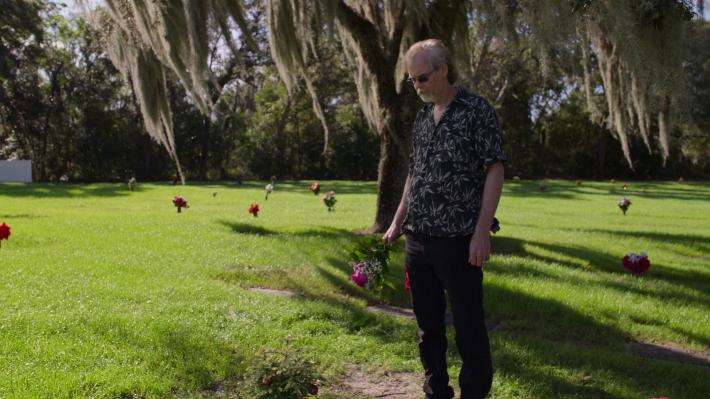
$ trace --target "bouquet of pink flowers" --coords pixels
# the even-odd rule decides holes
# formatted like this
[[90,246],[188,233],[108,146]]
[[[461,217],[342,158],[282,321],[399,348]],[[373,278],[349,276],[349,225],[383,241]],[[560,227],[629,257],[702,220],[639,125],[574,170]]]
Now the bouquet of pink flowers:
[[646,253],[642,252],[638,255],[632,252],[625,256],[622,260],[623,267],[630,270],[633,274],[638,275],[642,274],[649,269],[650,265],[650,261],[649,261]]
[[380,237],[372,236],[364,236],[356,241],[350,255],[353,272],[350,279],[359,286],[372,291],[380,291],[385,285],[393,289],[393,284],[386,279],[386,276],[389,271],[389,253],[390,249],[388,245],[384,243]]
[[355,282],[358,286],[366,288],[371,290],[375,288],[378,283],[378,279],[381,275],[384,266],[376,259],[372,259],[370,260],[357,262],[353,264],[353,269],[354,273],[351,277],[351,280]]

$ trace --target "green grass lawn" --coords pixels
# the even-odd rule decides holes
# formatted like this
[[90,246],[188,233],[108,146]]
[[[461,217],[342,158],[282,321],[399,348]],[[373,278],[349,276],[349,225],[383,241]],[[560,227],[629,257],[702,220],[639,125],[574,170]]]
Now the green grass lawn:
[[[408,307],[408,297],[403,287],[402,241],[395,246],[391,273],[397,288],[378,295],[364,291],[349,281],[348,247],[374,219],[375,183],[322,182],[323,190],[336,190],[338,201],[335,212],[328,212],[321,199],[306,191],[306,182],[277,183],[275,192],[264,202],[263,182],[240,185],[189,185],[140,184],[133,193],[120,184],[65,185],[45,184],[0,184],[0,221],[12,226],[12,235],[0,250],[0,398],[116,398],[213,397],[238,392],[238,382],[259,348],[280,347],[286,340],[316,359],[325,378],[322,398],[352,364],[364,370],[399,370],[420,372],[414,321],[367,312],[365,305],[379,301]],[[616,206],[623,184],[547,181],[544,193],[535,182],[506,182],[498,213],[502,229],[492,240],[494,255],[485,268],[485,300],[488,317],[500,322],[491,335],[496,375],[491,398],[648,398],[656,396],[693,399],[710,397],[710,368],[668,361],[644,359],[624,352],[625,342],[672,343],[693,350],[710,351],[710,183],[629,183],[630,212],[624,217]],[[638,279],[621,268],[621,256],[629,252],[648,252],[652,268]],[[274,297],[247,289],[254,286],[288,289],[300,293],[298,298]],[[170,200],[181,193],[191,207],[178,215]],[[455,377],[460,366],[452,337],[450,374]],[[259,202],[262,211],[256,219],[246,212],[250,203]]]

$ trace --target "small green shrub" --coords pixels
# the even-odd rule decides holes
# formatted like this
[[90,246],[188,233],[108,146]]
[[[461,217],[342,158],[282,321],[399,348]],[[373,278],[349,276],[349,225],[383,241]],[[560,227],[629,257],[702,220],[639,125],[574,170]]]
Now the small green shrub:
[[318,394],[318,386],[321,378],[318,372],[316,363],[304,354],[301,349],[294,349],[287,346],[282,350],[263,349],[257,354],[246,376],[243,393],[245,398],[254,399],[302,399],[312,397]]

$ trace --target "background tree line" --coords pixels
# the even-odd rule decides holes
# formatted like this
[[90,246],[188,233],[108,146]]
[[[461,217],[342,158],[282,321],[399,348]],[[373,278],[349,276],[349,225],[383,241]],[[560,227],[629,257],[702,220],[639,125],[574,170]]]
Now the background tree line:
[[[177,154],[188,180],[268,179],[271,175],[283,179],[377,179],[381,138],[367,121],[356,90],[357,68],[347,62],[344,49],[338,41],[314,41],[316,57],[309,58],[307,68],[319,97],[319,105],[331,134],[331,153],[324,157],[324,125],[313,110],[312,99],[305,87],[287,90],[269,53],[264,10],[260,3],[251,3],[245,19],[257,48],[235,39],[235,49],[214,20],[209,30],[209,68],[215,79],[207,89],[214,106],[208,116],[202,113],[182,81],[174,73],[166,78]],[[119,181],[135,175],[139,180],[169,180],[176,174],[174,162],[146,133],[132,81],[120,74],[109,59],[99,35],[79,17],[67,17],[60,7],[47,2],[0,0],[0,12],[0,158],[32,159],[34,180],[46,181],[66,173],[76,181]],[[467,74],[462,84],[488,98],[498,108],[508,157],[508,176],[535,177],[665,179],[710,177],[710,28],[708,22],[697,17],[686,26],[687,39],[681,43],[687,96],[679,109],[685,122],[672,129],[667,163],[659,151],[647,151],[642,136],[629,137],[634,169],[630,169],[616,135],[604,124],[594,123],[586,107],[584,88],[579,79],[578,47],[573,40],[550,51],[537,51],[534,34],[514,7],[502,11],[510,18],[491,30],[483,13],[467,34],[476,37],[470,65],[474,73]],[[596,87],[593,95],[602,96]]]

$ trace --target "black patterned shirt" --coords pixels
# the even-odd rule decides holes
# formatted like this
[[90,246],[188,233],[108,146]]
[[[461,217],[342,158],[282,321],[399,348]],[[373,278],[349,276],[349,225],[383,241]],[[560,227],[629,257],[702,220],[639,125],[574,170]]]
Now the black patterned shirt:
[[409,165],[410,189],[408,195],[408,208],[402,228],[403,232],[442,237],[463,236],[474,232],[482,202],[487,167],[500,160],[505,160],[498,121],[494,108],[483,98],[458,87],[458,92],[441,117],[438,125],[434,123],[433,104],[428,104],[418,112],[413,127],[413,139]]

